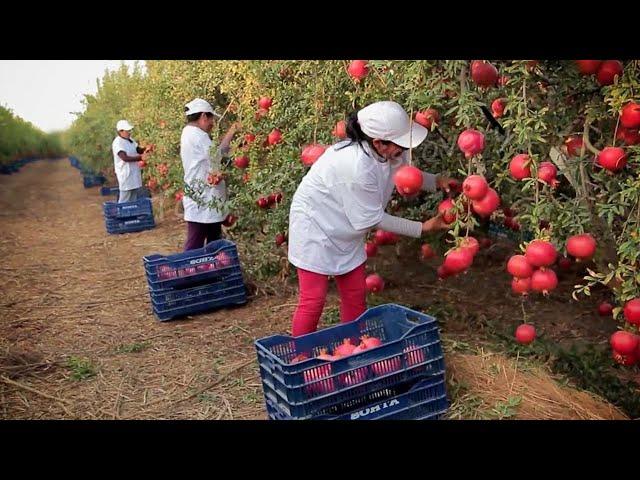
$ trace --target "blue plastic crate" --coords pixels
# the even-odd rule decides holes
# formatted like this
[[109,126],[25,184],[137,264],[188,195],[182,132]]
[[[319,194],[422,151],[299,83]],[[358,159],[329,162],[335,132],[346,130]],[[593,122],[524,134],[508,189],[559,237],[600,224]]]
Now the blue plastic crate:
[[113,234],[131,233],[151,229],[155,227],[155,222],[153,216],[144,215],[144,216],[121,219],[105,219],[106,233]]
[[119,188],[120,187],[116,186],[111,187],[103,186],[100,191],[102,196],[106,196],[117,195],[119,194]]
[[118,203],[114,201],[103,202],[103,211],[106,219],[118,219],[141,216],[142,215],[153,215],[152,204],[151,200],[148,198],[141,198],[132,202]]
[[80,164],[79,160],[75,157],[69,157],[69,162],[71,166],[77,169],[80,169]]
[[[443,374],[445,370],[444,359],[436,318],[398,305],[389,304],[371,308],[354,321],[298,337],[277,335],[261,339],[255,342],[265,398],[271,401],[283,413],[294,418],[307,418],[341,404],[346,404],[364,396],[373,394],[422,377]],[[328,361],[315,358],[322,349],[333,350],[347,338],[354,343],[363,335],[375,336],[383,342],[381,346],[334,361]],[[291,360],[303,353],[308,359],[293,364]]]
[[165,321],[174,319],[219,308],[243,304],[247,302],[244,286],[231,289],[234,291],[219,291],[205,299],[201,301],[191,301],[177,302],[184,304],[179,306],[164,308],[153,305],[153,312],[160,321]]
[[83,184],[85,188],[89,188],[102,185],[106,182],[106,177],[105,177],[101,175],[84,175],[83,178]]
[[219,277],[223,277],[233,273],[242,273],[236,246],[233,242],[222,239],[211,242],[202,248],[167,256],[158,254],[150,255],[143,257],[144,265],[148,283],[150,288],[155,291],[197,284],[202,284]]
[[[308,418],[315,420],[437,420],[445,414],[449,406],[446,390],[446,382],[444,374],[441,374],[401,385],[358,398],[346,404],[337,405],[333,407]],[[271,400],[266,399],[267,414],[271,420],[302,420],[302,418],[294,418],[285,414]]]
[[237,272],[214,280],[203,285],[182,289],[172,289],[160,291],[150,290],[150,295],[153,307],[164,310],[172,308],[184,306],[193,303],[200,303],[204,301],[213,300],[223,297],[246,293],[243,279],[241,273]]

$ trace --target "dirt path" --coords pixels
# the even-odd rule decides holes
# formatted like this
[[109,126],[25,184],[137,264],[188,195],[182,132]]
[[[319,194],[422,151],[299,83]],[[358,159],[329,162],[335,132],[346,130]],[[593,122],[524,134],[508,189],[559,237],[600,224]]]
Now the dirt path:
[[[0,252],[2,256],[0,294],[0,418],[18,418],[257,419],[266,418],[253,345],[253,339],[287,330],[294,297],[262,297],[252,300],[246,307],[214,312],[177,322],[160,323],[152,314],[142,263],[144,254],[180,252],[184,237],[184,227],[178,219],[164,218],[154,230],[112,237],[105,232],[99,188],[83,189],[80,173],[65,160],[32,162],[15,175],[0,177]],[[564,412],[562,418],[579,418]]]

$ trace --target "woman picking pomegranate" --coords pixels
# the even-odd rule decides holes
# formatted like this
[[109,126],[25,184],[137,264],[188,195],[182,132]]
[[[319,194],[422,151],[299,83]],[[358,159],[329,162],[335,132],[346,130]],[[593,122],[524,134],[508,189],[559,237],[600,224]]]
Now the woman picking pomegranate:
[[[402,235],[418,238],[421,234],[449,228],[439,214],[423,223],[389,215],[384,212],[394,189],[394,175],[399,168],[407,164],[409,148],[415,148],[423,142],[429,132],[422,126],[411,122],[409,116],[399,104],[389,101],[381,101],[370,105],[351,115],[347,122],[347,139],[328,148],[312,166],[300,184],[292,200],[289,221],[289,260],[297,269],[299,281],[299,301],[293,317],[292,334],[297,336],[316,331],[326,298],[329,276],[335,277],[340,297],[340,314],[342,322],[353,321],[366,310],[365,263],[365,238],[372,227]],[[434,191],[438,188],[448,190],[451,179],[422,172],[421,190]]]
[[[184,182],[194,190],[199,190],[197,184],[204,187],[201,194],[203,202],[210,202],[215,199],[223,205],[226,200],[226,185],[220,173],[212,175],[211,171],[220,172],[222,157],[228,154],[231,142],[238,128],[239,124],[233,124],[222,139],[212,159],[210,152],[213,145],[210,135],[216,119],[222,118],[207,101],[197,98],[185,105],[185,113],[187,120],[187,124],[183,129],[181,136],[180,151],[184,173]],[[208,243],[221,238],[221,226],[228,214],[222,208],[214,208],[208,205],[201,205],[193,199],[187,191],[182,199],[184,210],[184,219],[187,224],[187,235],[184,251],[201,248]]]

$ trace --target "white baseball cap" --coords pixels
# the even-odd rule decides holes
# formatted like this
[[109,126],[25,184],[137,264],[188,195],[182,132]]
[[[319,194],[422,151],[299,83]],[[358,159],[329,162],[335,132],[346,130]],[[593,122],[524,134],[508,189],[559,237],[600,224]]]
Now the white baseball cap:
[[415,148],[422,143],[427,136],[428,130],[421,125],[411,121],[409,116],[399,103],[391,101],[381,101],[369,105],[360,110],[357,114],[358,121],[363,132],[373,139],[378,139],[386,141],[390,141],[404,148]]
[[119,120],[117,123],[116,127],[117,131],[126,130],[124,131],[129,131],[133,129],[133,126],[126,120]]
[[222,116],[215,112],[213,108],[209,102],[200,98],[196,98],[185,105],[185,115],[189,116],[196,113],[211,113],[218,118]]

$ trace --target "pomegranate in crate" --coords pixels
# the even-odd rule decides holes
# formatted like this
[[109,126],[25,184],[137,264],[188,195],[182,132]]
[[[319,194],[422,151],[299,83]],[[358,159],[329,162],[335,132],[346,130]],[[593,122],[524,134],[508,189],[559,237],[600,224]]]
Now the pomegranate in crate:
[[194,275],[197,273],[196,267],[184,267],[186,268],[178,269],[178,277],[185,277],[189,276]]
[[222,251],[215,257],[217,268],[225,268],[231,266],[233,263],[233,259],[224,251]]
[[205,272],[210,271],[215,269],[215,267],[213,263],[209,262],[208,263],[204,263],[197,266],[196,268],[197,272]]
[[371,365],[371,368],[375,376],[381,376],[395,372],[401,370],[402,366],[401,358],[398,356],[376,362]]
[[354,386],[362,383],[367,380],[367,367],[363,367],[354,370],[343,374],[338,376],[339,381],[345,386],[348,387]]
[[422,348],[415,346],[407,346],[403,351],[405,355],[405,359],[408,366],[412,366],[417,365],[424,363],[426,359],[425,354]]
[[[303,376],[305,383],[310,383],[305,388],[305,392],[310,395],[320,395],[330,393],[335,391],[335,384],[333,378],[327,378],[332,376],[332,365],[328,363],[326,364],[317,366],[304,371]],[[326,350],[322,350],[317,358],[330,361],[336,360],[336,357],[328,354]]]
[[168,265],[161,265],[157,267],[158,277],[159,275],[160,280],[166,280],[173,279],[177,278],[177,274],[176,269],[173,268]]

